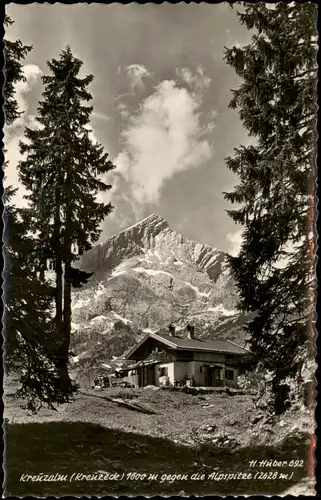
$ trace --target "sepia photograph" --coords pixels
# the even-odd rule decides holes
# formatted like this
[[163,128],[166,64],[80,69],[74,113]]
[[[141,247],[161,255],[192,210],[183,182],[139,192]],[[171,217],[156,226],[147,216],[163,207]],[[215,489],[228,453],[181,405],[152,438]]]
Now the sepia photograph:
[[315,468],[316,346],[316,211],[318,6],[312,3],[224,2],[215,4],[197,3],[106,3],[7,4],[4,23],[3,236],[3,304],[4,497],[122,496],[317,496]]

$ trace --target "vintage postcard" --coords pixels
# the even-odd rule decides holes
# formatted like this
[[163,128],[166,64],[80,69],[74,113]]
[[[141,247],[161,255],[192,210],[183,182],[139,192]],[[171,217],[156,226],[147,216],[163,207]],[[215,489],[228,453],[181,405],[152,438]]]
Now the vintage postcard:
[[4,496],[187,496],[316,495],[315,464],[315,314],[316,292],[315,265],[315,207],[317,122],[317,6],[311,3],[164,4],[12,3],[6,7],[4,46],[4,243],[3,332],[4,346]]

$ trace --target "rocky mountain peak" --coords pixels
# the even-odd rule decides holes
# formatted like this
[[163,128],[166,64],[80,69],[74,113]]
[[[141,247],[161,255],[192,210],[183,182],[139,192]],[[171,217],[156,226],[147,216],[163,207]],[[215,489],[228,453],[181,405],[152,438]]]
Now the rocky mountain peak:
[[210,278],[215,281],[221,271],[221,265],[225,259],[225,253],[217,250],[209,246],[189,240],[182,235],[172,230],[167,221],[157,214],[154,213],[107,239],[103,242],[95,246],[88,252],[84,254],[79,264],[80,269],[90,272],[102,272],[111,271],[117,266],[129,258],[149,255],[149,257],[165,262],[169,259],[175,259],[179,261],[192,263],[202,270],[207,272]]
[[166,220],[157,214],[153,213],[152,214],[97,245],[83,255],[80,261],[80,268],[87,271],[91,272],[111,270],[125,259],[142,254],[147,250],[155,246],[155,238],[162,233],[171,233],[172,231]]
[[129,232],[134,233],[136,232],[147,231],[156,235],[160,232],[164,230],[171,230],[166,220],[162,217],[155,213],[153,213],[129,227],[120,232]]
[[169,324],[174,324],[178,332],[183,331],[188,323],[193,325],[198,338],[227,338],[237,342],[243,337],[242,328],[243,320],[236,309],[237,295],[225,253],[209,246],[188,239],[171,228],[165,219],[154,213],[94,247],[82,257],[81,269],[94,273],[84,288],[73,290],[72,311],[73,331],[72,342],[78,367],[83,355],[93,367],[114,355],[119,356],[149,331],[157,331]]

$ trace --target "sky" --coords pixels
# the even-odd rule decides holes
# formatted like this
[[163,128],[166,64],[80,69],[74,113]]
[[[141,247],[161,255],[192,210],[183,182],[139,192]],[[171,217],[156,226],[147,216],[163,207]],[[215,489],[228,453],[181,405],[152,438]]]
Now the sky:
[[[7,13],[16,23],[7,29],[6,38],[13,40],[19,38],[25,44],[34,46],[24,62],[25,81],[16,86],[16,96],[23,115],[6,132],[5,141],[9,163],[6,173],[9,182],[18,185],[16,165],[21,158],[18,145],[26,125],[33,126],[43,86],[41,76],[48,73],[47,60],[58,58],[62,50],[69,44],[74,55],[83,61],[82,74],[94,74],[94,80],[89,89],[93,97],[94,112],[91,120],[92,138],[102,144],[117,168],[105,178],[114,187],[101,197],[106,202],[111,201],[115,208],[103,223],[101,241],[154,212],[166,219],[171,227],[188,238],[234,254],[238,251],[241,239],[241,230],[227,215],[226,210],[233,208],[224,198],[223,192],[232,190],[238,180],[227,168],[224,159],[233,153],[233,148],[249,143],[249,138],[238,117],[238,112],[227,107],[232,96],[231,89],[237,88],[240,82],[234,71],[224,60],[224,47],[248,43],[251,35],[238,21],[235,11],[226,3],[213,5],[205,4],[108,4],[43,5],[35,4],[7,6]],[[23,190],[19,189],[16,201],[20,206],[23,202]]]

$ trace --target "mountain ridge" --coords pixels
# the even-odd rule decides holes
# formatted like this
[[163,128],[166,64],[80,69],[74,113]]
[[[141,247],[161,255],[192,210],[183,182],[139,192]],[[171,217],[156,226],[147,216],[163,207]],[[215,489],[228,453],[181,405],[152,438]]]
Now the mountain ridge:
[[79,268],[94,274],[82,289],[75,289],[72,294],[72,349],[75,354],[76,366],[97,367],[113,356],[121,356],[149,331],[158,331],[165,328],[171,323],[175,324],[178,333],[184,331],[187,324],[193,324],[195,328],[195,336],[202,339],[216,338],[223,340],[227,338],[237,343],[244,344],[244,335],[243,326],[245,317],[237,309],[238,296],[234,281],[229,268],[226,253],[188,239],[171,229],[167,221],[154,213],[98,244],[82,257]]
[[[106,239],[102,242],[96,245],[90,250],[83,255],[79,262],[79,266],[83,271],[94,272],[102,268],[105,270],[112,269],[124,259],[144,253],[148,250],[157,250],[161,246],[163,252],[166,245],[169,250],[168,255],[175,253],[176,247],[184,244],[187,251],[187,257],[192,258],[197,265],[206,269],[212,279],[216,277],[214,262],[219,257],[221,263],[224,259],[226,254],[207,245],[195,242],[172,230],[167,221],[156,213],[153,213],[133,225]],[[114,254],[117,249],[117,255]]]

